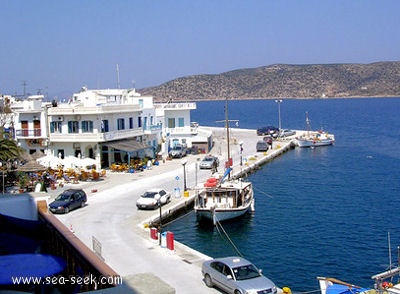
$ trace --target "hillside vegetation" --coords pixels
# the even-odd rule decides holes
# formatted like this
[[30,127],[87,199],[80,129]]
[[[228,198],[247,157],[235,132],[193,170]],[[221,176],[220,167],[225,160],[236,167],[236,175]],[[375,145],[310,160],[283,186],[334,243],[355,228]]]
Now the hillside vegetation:
[[233,99],[301,98],[342,97],[377,97],[400,96],[400,62],[378,62],[369,64],[326,64],[304,65],[293,65],[279,64],[247,69],[240,69],[219,74],[206,74],[183,77],[167,82],[158,86],[137,90],[143,95],[152,95],[156,101],[191,101]]

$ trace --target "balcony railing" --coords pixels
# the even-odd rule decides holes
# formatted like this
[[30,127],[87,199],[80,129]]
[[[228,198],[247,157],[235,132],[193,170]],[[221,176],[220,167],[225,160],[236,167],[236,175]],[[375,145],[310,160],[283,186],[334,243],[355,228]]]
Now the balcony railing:
[[104,142],[112,140],[128,139],[136,136],[140,136],[144,134],[142,127],[133,129],[113,131],[102,133],[50,133],[50,141],[53,142]]
[[18,129],[20,130],[16,130],[16,136],[19,137],[30,137],[34,138],[37,137],[41,137],[41,129],[32,129],[34,130],[28,129]]

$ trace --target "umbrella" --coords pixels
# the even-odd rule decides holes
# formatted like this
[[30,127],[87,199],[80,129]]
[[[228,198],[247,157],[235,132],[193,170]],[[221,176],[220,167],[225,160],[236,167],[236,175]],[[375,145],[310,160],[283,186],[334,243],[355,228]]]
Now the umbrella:
[[30,172],[43,171],[47,169],[46,167],[39,163],[35,161],[32,160],[21,166],[17,169],[20,171],[26,172]]
[[30,155],[34,158],[32,159],[38,159],[44,157],[45,155],[42,151],[38,150],[35,151],[35,152]]
[[61,165],[63,165],[63,161],[61,158],[51,155],[46,155],[46,156],[39,158],[36,161],[42,165],[48,167],[50,167],[54,169]]

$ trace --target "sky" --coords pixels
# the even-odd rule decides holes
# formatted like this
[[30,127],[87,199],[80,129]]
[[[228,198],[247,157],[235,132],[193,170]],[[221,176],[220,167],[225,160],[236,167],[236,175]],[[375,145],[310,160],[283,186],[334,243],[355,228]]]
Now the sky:
[[50,99],[56,98],[61,100],[70,97],[84,86],[90,89],[103,88],[142,88],[156,86],[180,77],[201,74],[216,74],[238,69],[258,67],[281,63],[288,64],[369,63],[381,61],[400,61],[400,0],[225,0],[106,0],[0,0],[0,94],[18,95],[43,93]]

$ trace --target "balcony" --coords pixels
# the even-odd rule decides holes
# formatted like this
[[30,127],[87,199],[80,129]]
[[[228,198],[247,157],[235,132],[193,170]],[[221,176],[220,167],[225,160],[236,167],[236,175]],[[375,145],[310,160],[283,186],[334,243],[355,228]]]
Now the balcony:
[[20,130],[16,130],[16,137],[19,138],[40,138],[42,134],[41,129],[34,129],[32,130],[28,129],[18,129]]
[[53,142],[105,142],[115,140],[126,139],[134,137],[143,135],[144,133],[142,128],[134,128],[136,129],[120,130],[113,131],[102,133],[50,133],[50,141]]

